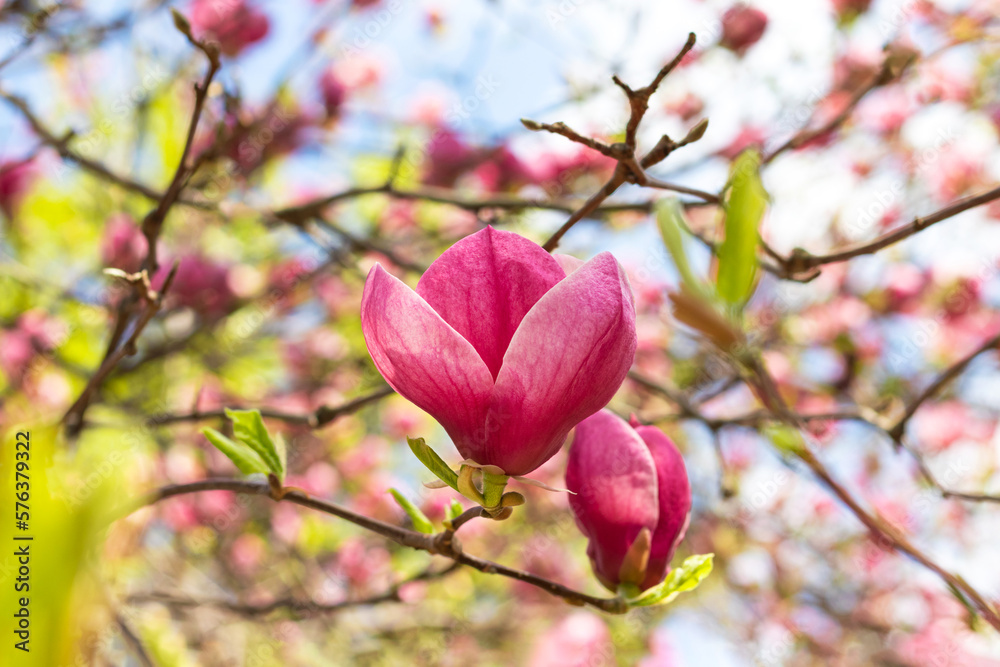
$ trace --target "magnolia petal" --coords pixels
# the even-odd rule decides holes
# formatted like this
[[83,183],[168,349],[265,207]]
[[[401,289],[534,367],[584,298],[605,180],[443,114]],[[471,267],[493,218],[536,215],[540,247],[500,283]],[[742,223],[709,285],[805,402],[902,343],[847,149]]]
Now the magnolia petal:
[[624,272],[611,254],[604,252],[590,260],[545,294],[524,318],[507,351],[495,388],[486,426],[492,435],[485,460],[500,466],[511,476],[523,475],[537,468],[556,452],[573,426],[605,406],[621,385],[633,361],[636,345],[635,316],[632,294]]
[[570,255],[559,253],[555,253],[552,255],[564,271],[567,276],[582,266],[585,262],[585,261]]
[[643,589],[659,584],[667,574],[675,550],[686,531],[692,503],[690,486],[683,458],[673,442],[660,429],[650,426],[641,426],[634,429],[650,451],[656,468],[657,476],[659,518],[653,536],[647,576],[643,584]]
[[460,240],[434,261],[420,279],[416,291],[435,311],[476,349],[495,379],[498,375],[507,349],[521,321],[538,300],[564,277],[565,273],[556,260],[535,243],[516,234],[487,228]]
[[658,508],[655,464],[648,448],[636,432],[623,420],[607,410],[602,410],[579,424],[569,455],[566,476],[567,487],[578,494],[568,499],[580,530],[589,538],[588,552],[593,568],[599,579],[614,590],[618,584],[622,565],[637,537],[643,529],[654,531],[658,520]]
[[465,457],[475,453],[464,449],[466,443],[482,437],[475,435],[482,431],[493,383],[488,369],[470,343],[463,338],[411,289],[377,264],[369,273],[363,294],[361,312],[362,327],[367,346],[377,368],[393,389],[438,420],[450,435]]

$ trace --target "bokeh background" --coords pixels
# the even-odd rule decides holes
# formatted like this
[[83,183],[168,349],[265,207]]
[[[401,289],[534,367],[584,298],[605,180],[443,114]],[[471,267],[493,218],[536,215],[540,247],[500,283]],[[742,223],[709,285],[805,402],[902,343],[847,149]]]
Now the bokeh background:
[[[430,476],[410,454],[404,436],[423,436],[450,462],[457,456],[440,426],[400,396],[380,396],[314,429],[307,416],[384,388],[364,346],[358,314],[363,278],[377,260],[408,282],[453,242],[491,223],[543,242],[568,215],[516,201],[583,202],[610,176],[614,162],[562,137],[525,130],[520,118],[557,122],[610,142],[621,140],[629,108],[611,76],[644,86],[694,31],[698,45],[653,97],[638,138],[648,150],[663,133],[679,139],[702,118],[710,119],[706,135],[650,171],[661,180],[718,193],[737,153],[755,145],[767,155],[801,130],[846,114],[841,125],[770,161],[761,174],[772,199],[761,234],[782,257],[801,247],[817,255],[862,242],[994,186],[1000,177],[1000,5],[994,0],[846,0],[727,2],[211,0],[156,2],[6,0],[0,7],[0,425],[54,424],[67,412],[102,362],[119,307],[129,291],[104,268],[137,271],[148,249],[139,226],[174,175],[207,59],[174,27],[170,7],[189,18],[196,35],[218,38],[224,51],[191,148],[200,165],[163,223],[155,287],[175,260],[179,269],[162,309],[103,383],[73,431],[35,426],[36,465],[51,471],[35,492],[65,585],[43,604],[64,614],[37,638],[69,645],[51,664],[260,665],[1000,665],[1000,637],[941,578],[874,538],[809,470],[772,443],[761,406],[733,366],[702,335],[676,322],[665,295],[679,283],[647,204],[670,193],[626,184],[612,199],[622,209],[583,220],[564,237],[559,250],[584,258],[610,249],[629,271],[640,314],[635,372],[650,382],[627,380],[610,407],[662,427],[683,450],[695,496],[691,528],[679,554],[715,552],[716,571],[698,590],[669,605],[615,617],[572,607],[532,587],[462,568],[402,586],[389,600],[360,604],[443,562],[302,507],[216,491],[170,499],[106,526],[98,519],[163,486],[238,473],[199,433],[204,425],[224,429],[221,407],[261,408],[289,448],[289,484],[388,522],[406,521],[386,490],[395,486],[439,521],[453,495],[421,486]],[[1000,332],[1000,206],[993,203],[948,219],[882,251],[827,265],[808,283],[765,274],[747,312],[747,329],[789,405],[801,414],[837,417],[810,421],[809,443],[828,469],[859,503],[991,601],[1000,596],[997,415],[1000,368],[988,342]],[[528,503],[505,523],[473,521],[461,530],[466,550],[601,595],[563,495],[525,487]],[[901,448],[885,431],[938,375],[977,350],[978,354],[907,420]],[[719,209],[682,194],[693,230],[706,239],[719,238]],[[854,99],[881,67],[889,44],[916,59],[901,75]],[[346,195],[301,220],[274,213],[337,193]],[[698,271],[711,272],[711,251],[693,239],[687,250]],[[562,453],[535,474],[562,487]]]

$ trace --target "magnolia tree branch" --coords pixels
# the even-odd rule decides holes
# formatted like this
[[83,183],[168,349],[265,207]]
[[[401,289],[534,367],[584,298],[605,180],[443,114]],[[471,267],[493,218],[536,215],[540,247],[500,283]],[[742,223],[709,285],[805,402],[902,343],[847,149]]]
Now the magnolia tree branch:
[[962,373],[975,358],[986,352],[997,348],[1000,343],[1000,333],[987,340],[977,348],[941,373],[912,401],[907,405],[903,415],[899,419],[887,432],[897,442],[902,438],[907,424],[924,402],[938,394],[943,388]]
[[[210,64],[200,85],[195,86],[195,102],[188,128],[184,147],[170,185],[159,198],[156,205],[143,221],[142,230],[147,242],[147,249],[142,272],[128,278],[133,281],[134,292],[123,299],[119,306],[115,324],[102,363],[62,419],[71,437],[77,435],[84,424],[84,414],[103,382],[122,359],[136,353],[136,342],[147,324],[160,308],[177,270],[177,264],[174,265],[158,293],[154,292],[149,283],[159,267],[156,248],[166,215],[177,201],[187,181],[197,168],[197,164],[191,165],[187,162],[211,83],[220,67],[219,53],[216,48],[195,40],[188,30],[185,34],[190,42],[204,53]],[[136,307],[142,299],[148,305],[136,315]]]
[[[936,574],[950,587],[965,597],[968,601],[991,626],[1000,632],[1000,613],[974,588],[961,577],[946,570],[917,548],[897,529],[876,515],[869,512],[837,481],[809,447],[804,437],[801,446],[794,453],[870,531],[877,544],[904,554]],[[804,423],[787,405],[777,389],[775,382],[760,359],[756,357],[743,358],[751,374],[750,383],[760,399],[782,422],[802,431]]]
[[[974,502],[987,502],[1000,503],[1000,496],[988,494],[958,491],[942,485],[930,469],[920,452],[908,445],[901,435],[897,438],[874,412],[859,407],[820,413],[792,413],[797,420],[806,423],[821,421],[854,421],[861,422],[882,433],[892,440],[897,447],[902,447],[916,462],[921,476],[945,498]],[[729,417],[710,417],[694,406],[683,393],[631,371],[628,377],[634,382],[648,391],[661,396],[679,407],[678,412],[646,419],[653,423],[666,420],[692,419],[700,422],[714,432],[724,428],[737,426],[753,428],[780,421],[781,417],[770,410],[757,410],[741,415]],[[975,353],[955,364],[964,367],[977,355],[1000,344],[1000,334],[983,345]],[[931,386],[941,387],[943,377],[953,378],[958,374],[953,367],[946,371]],[[911,406],[914,412],[919,404],[916,400]],[[918,398],[919,403],[926,399]]]
[[121,341],[126,327],[125,322],[131,320],[133,305],[119,313],[118,323],[110,341],[103,361],[87,382],[82,392],[63,416],[62,420],[71,435],[76,435],[84,424],[84,414],[92,399],[104,381],[114,369],[125,357],[135,354],[137,340],[147,325],[159,310],[176,274],[177,263],[171,269],[159,291],[152,291],[145,273],[129,276],[137,282],[132,286],[139,294],[138,298],[145,302],[145,306],[131,325],[131,332]]
[[[329,424],[339,418],[356,412],[362,408],[395,393],[391,387],[386,386],[337,406],[323,406],[310,413],[293,413],[265,408],[257,408],[263,417],[293,424],[303,425],[313,428],[320,428]],[[221,410],[194,411],[187,413],[161,413],[152,415],[146,420],[149,424],[159,426],[185,422],[219,419],[226,418],[225,411]],[[231,409],[248,409],[235,407]]]
[[203,52],[209,63],[206,73],[200,85],[195,85],[195,101],[183,149],[172,179],[167,189],[159,200],[156,206],[143,220],[142,231],[147,241],[147,255],[143,267],[152,275],[158,268],[156,245],[166,216],[177,201],[181,192],[188,180],[197,170],[198,162],[189,165],[189,159],[195,136],[211,83],[221,66],[218,49],[213,46],[194,39],[189,29],[185,34],[191,44]]
[[621,598],[598,598],[572,589],[551,580],[468,554],[463,551],[454,529],[431,535],[411,530],[359,514],[331,502],[312,497],[300,491],[286,488],[277,493],[265,483],[231,479],[209,479],[192,483],[166,486],[153,493],[140,504],[144,506],[177,496],[204,491],[221,490],[256,495],[266,496],[276,501],[286,501],[338,517],[404,546],[443,556],[459,564],[471,567],[487,574],[494,574],[530,584],[575,605],[587,605],[611,613],[624,613],[628,608]]
[[[810,449],[805,444],[803,449],[796,454],[810,469],[848,508],[865,526],[879,545],[903,553],[933,572],[948,584],[966,596],[992,626],[1000,632],[1000,613],[961,577],[947,571],[909,542],[902,533],[862,507],[832,475]],[[752,375],[749,379],[752,387],[767,407],[771,420],[782,422],[802,430],[807,421],[818,418],[825,418],[830,415],[802,416],[791,410],[785,403],[777,389],[773,379],[758,359],[749,364]],[[713,420],[695,408],[680,394],[634,373],[630,373],[630,377],[644,387],[665,397],[678,405],[682,417],[701,421],[714,430],[724,426],[757,424],[764,416],[757,413],[751,423],[746,423],[740,418],[729,420]],[[960,499],[1000,502],[992,497],[941,490],[943,495]],[[859,414],[850,414],[848,418],[868,421]]]
[[[280,221],[299,226],[321,214],[331,205],[344,201],[367,196],[380,195],[402,200],[425,201],[450,205],[467,211],[477,212],[487,209],[504,209],[513,211],[529,209],[550,210],[572,213],[580,207],[579,202],[565,199],[530,198],[497,193],[485,196],[470,195],[453,189],[425,186],[413,188],[402,188],[392,185],[350,188],[295,206],[272,211],[264,215]],[[608,204],[595,209],[594,214],[607,214],[627,211],[652,212],[653,201],[637,202]]]
[[1000,185],[982,193],[960,199],[937,211],[926,216],[916,218],[908,224],[890,231],[869,242],[859,244],[849,248],[828,254],[814,255],[800,248],[796,249],[790,256],[778,258],[781,268],[781,278],[799,281],[807,281],[815,278],[818,273],[817,269],[823,265],[842,262],[859,256],[872,254],[901,241],[937,223],[955,216],[965,211],[1000,199]]
[[[529,130],[554,132],[582,144],[618,161],[614,173],[608,181],[578,209],[572,213],[569,219],[543,244],[543,248],[550,252],[554,251],[561,239],[577,222],[591,214],[624,183],[628,182],[646,185],[650,179],[643,170],[662,161],[675,149],[698,140],[707,126],[704,120],[698,124],[681,143],[676,143],[664,135],[654,148],[641,159],[636,158],[637,130],[648,108],[648,100],[656,91],[663,80],[682,60],[687,53],[694,47],[696,38],[694,33],[689,33],[687,41],[674,59],[660,70],[648,86],[634,90],[614,75],[613,80],[624,92],[629,102],[630,114],[626,127],[625,143],[609,145],[582,136],[561,123],[543,124],[532,121],[522,121]],[[718,199],[707,193],[698,193],[702,198],[714,204]],[[678,186],[657,181],[660,188],[677,190]],[[688,191],[689,195],[699,191]]]
[[[96,177],[120,187],[125,190],[142,196],[150,200],[159,201],[165,193],[158,192],[152,188],[115,172],[101,162],[89,158],[69,146],[75,135],[71,130],[60,137],[53,133],[32,111],[25,100],[11,93],[0,90],[0,96],[21,113],[42,143],[54,149],[63,159],[73,163]],[[210,204],[183,199],[177,203],[198,208],[211,208]]]
[[805,128],[797,133],[770,153],[763,157],[762,163],[767,164],[786,151],[799,148],[813,140],[838,128],[845,123],[865,96],[875,89],[897,79],[912,61],[907,55],[913,56],[915,54],[902,54],[897,51],[890,51],[883,61],[878,72],[874,73],[866,82],[855,91],[839,113],[820,126],[813,129]]
[[435,580],[446,577],[459,569],[460,563],[454,562],[446,568],[439,570],[428,569],[419,574],[396,583],[383,593],[369,597],[332,603],[323,603],[291,597],[279,598],[267,603],[254,604],[222,599],[201,599],[186,597],[163,591],[132,594],[126,600],[132,604],[157,603],[176,608],[197,608],[210,607],[224,610],[246,617],[258,617],[278,611],[288,611],[300,616],[327,615],[351,608],[403,601],[400,594],[403,588],[412,583]]

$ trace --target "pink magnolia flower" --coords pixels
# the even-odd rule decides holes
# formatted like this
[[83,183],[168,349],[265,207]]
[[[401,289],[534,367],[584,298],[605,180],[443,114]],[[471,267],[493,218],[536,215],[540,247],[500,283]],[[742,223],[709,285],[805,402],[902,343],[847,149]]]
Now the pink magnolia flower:
[[534,243],[514,233],[487,228],[456,243],[430,266],[414,291],[376,264],[368,275],[361,307],[362,329],[376,367],[396,391],[439,420],[463,457],[484,465],[495,465],[513,477],[531,472],[555,454],[571,428],[603,407],[619,388],[633,360],[636,345],[635,314],[631,291],[622,268],[610,253],[604,252],[567,274],[558,260]]
[[592,613],[580,610],[572,613],[550,628],[538,638],[528,663],[530,667],[601,667],[614,664],[614,647],[609,630],[601,618]]
[[107,221],[102,242],[102,261],[106,266],[120,269],[127,272],[132,273],[139,271],[146,256],[147,250],[147,242],[140,229],[139,225],[127,214],[121,213],[110,217]]
[[428,185],[443,187],[453,187],[459,178],[469,170],[473,168],[483,160],[483,151],[468,144],[455,132],[446,128],[440,128],[434,132],[427,146],[423,181]]
[[702,113],[704,109],[704,103],[702,99],[689,91],[682,97],[671,101],[664,105],[664,109],[667,113],[676,115],[685,121],[689,121],[696,116]]
[[762,11],[746,6],[734,6],[725,12],[722,18],[722,34],[720,45],[735,52],[741,56],[763,36],[768,23],[767,15]]
[[523,161],[504,144],[496,148],[488,160],[475,169],[475,173],[485,188],[491,192],[498,192],[515,190],[524,185],[536,181],[538,177],[527,164]]
[[[190,308],[207,317],[214,318],[222,316],[230,310],[237,299],[228,284],[229,268],[196,254],[184,256],[180,259],[177,272],[167,298],[171,305]],[[166,275],[165,263],[156,276]],[[162,282],[154,280],[154,287],[158,287]]]
[[248,46],[261,40],[269,33],[269,20],[265,14],[252,7],[244,0],[194,0],[190,9],[190,22],[194,33],[198,38],[218,43],[220,52],[228,56],[236,56]]
[[580,147],[576,152],[569,154],[543,155],[533,160],[537,165],[538,179],[543,188],[550,197],[558,197],[566,194],[577,179],[592,175],[604,179],[609,176],[616,164],[614,160],[588,148]]
[[733,140],[725,147],[719,150],[718,154],[729,160],[733,160],[741,153],[748,148],[762,146],[767,136],[766,131],[761,128],[748,126],[742,128]]
[[335,69],[331,67],[326,69],[320,78],[319,86],[324,106],[326,113],[329,118],[334,118],[339,116],[344,103],[346,99],[348,90],[345,84],[338,75]]
[[[595,575],[610,590],[615,591],[620,583],[632,583],[644,590],[660,583],[666,576],[673,553],[686,531],[691,505],[691,492],[682,456],[668,437],[655,427],[631,425],[609,411],[603,410],[579,424],[570,452],[566,475],[567,488],[575,494],[570,496],[569,502],[579,528],[589,538],[588,553]],[[648,564],[641,579],[622,571],[628,553],[643,531],[648,531],[650,539]]]
[[0,210],[9,220],[20,204],[35,178],[36,172],[34,164],[31,160],[0,162]]

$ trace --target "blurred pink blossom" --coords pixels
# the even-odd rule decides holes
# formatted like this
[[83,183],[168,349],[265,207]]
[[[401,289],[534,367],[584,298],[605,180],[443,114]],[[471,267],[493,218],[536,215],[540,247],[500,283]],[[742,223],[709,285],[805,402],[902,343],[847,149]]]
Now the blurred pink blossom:
[[428,185],[440,187],[453,187],[461,176],[481,162],[483,158],[483,150],[473,147],[452,130],[443,127],[436,129],[427,145],[423,181]]
[[326,113],[329,118],[334,118],[339,117],[344,103],[347,97],[348,89],[344,82],[339,77],[335,68],[331,67],[326,69],[320,77],[319,86],[320,91]]
[[859,104],[856,111],[856,115],[859,123],[874,130],[880,134],[887,135],[896,133],[916,110],[916,106],[907,91],[897,85],[877,89],[868,94]]
[[743,5],[737,5],[726,11],[722,17],[722,34],[720,45],[735,52],[741,56],[752,46],[760,40],[764,33],[768,24],[768,19],[765,13],[757,9]]
[[[234,305],[236,298],[228,283],[228,267],[214,262],[200,255],[191,254],[183,256],[180,260],[174,281],[167,296],[168,303],[175,307],[187,307],[205,316],[213,319],[228,313]],[[158,275],[164,274],[162,268]]]
[[7,219],[11,219],[20,205],[26,193],[35,179],[36,171],[34,163],[30,160],[0,162],[0,209]]
[[474,172],[486,190],[492,192],[513,191],[524,185],[534,182],[538,179],[538,175],[531,170],[528,165],[519,158],[504,144],[492,151],[487,160],[479,165]]
[[119,269],[131,273],[139,271],[146,256],[147,244],[139,226],[129,215],[121,213],[110,216],[105,224],[104,235],[102,242],[102,261],[105,266]]
[[252,6],[247,0],[193,0],[189,12],[189,20],[196,38],[218,43],[221,53],[228,56],[236,56],[249,46],[263,39],[269,32],[269,21],[266,15]]
[[701,114],[704,108],[704,103],[701,98],[688,91],[683,97],[671,101],[664,105],[664,109],[667,113],[679,116],[681,120],[688,121]]
[[229,557],[233,568],[239,573],[246,576],[257,570],[266,554],[266,544],[260,536],[250,533],[245,533],[236,538],[230,548]]
[[735,159],[739,154],[748,148],[762,146],[768,135],[766,131],[762,128],[747,126],[742,128],[729,145],[718,151],[718,154],[729,160]]
[[981,159],[962,151],[952,150],[942,154],[934,164],[932,169],[927,169],[926,173],[938,201],[944,203],[950,202],[982,186],[986,181],[985,167]]
[[547,630],[537,639],[528,664],[532,667],[600,667],[614,665],[614,649],[607,626],[597,615],[586,611],[575,611]]
[[958,441],[967,438],[981,443],[987,441],[993,434],[993,424],[979,417],[965,404],[957,400],[923,404],[914,416],[911,428],[914,435],[920,442],[923,449],[930,451],[940,451],[946,449]]

